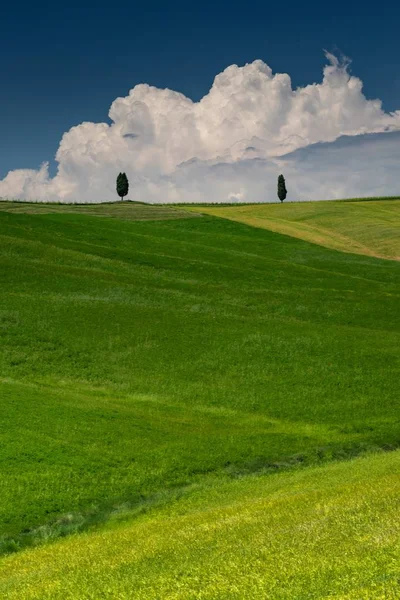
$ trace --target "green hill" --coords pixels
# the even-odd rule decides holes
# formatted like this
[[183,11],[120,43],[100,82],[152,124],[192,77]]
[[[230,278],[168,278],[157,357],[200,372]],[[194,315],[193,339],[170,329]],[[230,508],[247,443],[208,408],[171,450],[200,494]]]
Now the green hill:
[[[139,217],[137,206],[127,205],[119,219],[119,205],[91,209],[91,214],[83,214],[79,207],[41,207],[38,215],[27,205],[17,212],[0,207],[0,467],[3,481],[0,497],[0,547],[5,553],[76,531],[101,528],[64,543],[78,545],[119,515],[136,518],[150,509],[149,516],[174,510],[176,499],[199,489],[200,498],[213,500],[213,489],[226,484],[227,499],[237,484],[228,481],[257,472],[267,495],[272,471],[279,471],[276,482],[313,471],[301,469],[292,475],[283,471],[358,454],[367,449],[394,448],[400,442],[398,409],[399,263],[331,250],[288,236],[211,216],[194,218],[182,209],[179,214],[166,207],[146,207]],[[28,562],[37,573],[38,559],[47,561],[53,545],[3,559],[4,597],[33,598],[98,598],[72,579],[62,597],[42,572],[49,592],[6,572],[21,559],[20,568],[32,582]],[[119,582],[111,578],[105,589],[103,597],[118,598]],[[204,520],[203,552],[208,555],[206,528],[214,528]],[[254,479],[254,475],[241,480],[244,492]],[[166,569],[164,585],[171,585],[172,572]],[[165,532],[174,538],[178,520]],[[186,503],[176,505],[184,514],[191,509]],[[376,575],[377,591],[387,584]],[[83,565],[84,559],[78,552],[74,565]],[[246,511],[238,518],[245,527]],[[54,561],[61,555],[54,545]],[[376,480],[377,495],[384,490]]]
[[298,238],[333,249],[391,259],[400,259],[400,237],[399,233],[400,211],[400,200],[357,201],[340,201],[227,206],[201,206],[201,212],[222,217]]

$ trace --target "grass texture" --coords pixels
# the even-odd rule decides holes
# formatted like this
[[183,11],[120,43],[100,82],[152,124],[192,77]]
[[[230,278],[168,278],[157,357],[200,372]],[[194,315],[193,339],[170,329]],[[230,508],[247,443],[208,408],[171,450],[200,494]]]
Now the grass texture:
[[396,446],[399,441],[398,383],[399,379],[399,263],[337,252],[296,239],[211,216],[159,221],[135,221],[78,214],[25,214],[0,211],[0,394],[1,398],[0,461],[2,492],[0,496],[0,547],[6,552],[106,520],[115,508],[124,504],[132,508],[166,497],[212,473],[222,477],[275,469],[355,454],[367,448]]
[[188,209],[229,219],[298,238],[333,249],[390,259],[400,260],[400,237],[399,232],[400,210],[400,200],[363,200],[298,203],[224,206],[204,206]]
[[248,477],[232,482],[216,482],[212,485],[194,487],[188,494],[169,506],[132,520],[120,514],[103,531],[74,536],[62,541],[5,558],[0,563],[0,595],[3,600],[157,600],[162,598],[172,600],[241,600],[247,598],[254,600],[334,599],[339,600],[395,600],[399,597],[400,559],[400,523],[398,517],[400,506],[400,451],[294,472],[267,476]]
[[151,205],[129,201],[109,203],[85,204],[38,203],[15,201],[0,201],[0,212],[9,212],[15,214],[78,214],[102,217],[117,218],[123,220],[136,221],[147,220],[166,220],[180,218],[187,218],[191,216],[197,216],[195,213],[189,214],[177,207],[161,205]]

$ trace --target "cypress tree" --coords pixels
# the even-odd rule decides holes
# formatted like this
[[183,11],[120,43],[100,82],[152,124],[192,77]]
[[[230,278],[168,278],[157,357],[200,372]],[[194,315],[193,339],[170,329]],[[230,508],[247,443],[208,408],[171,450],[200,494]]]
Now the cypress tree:
[[285,183],[285,179],[283,175],[281,173],[278,178],[277,194],[281,202],[286,199],[287,193],[287,191]]
[[116,188],[118,195],[121,197],[121,201],[128,193],[129,189],[129,184],[128,179],[125,173],[119,173],[116,183]]

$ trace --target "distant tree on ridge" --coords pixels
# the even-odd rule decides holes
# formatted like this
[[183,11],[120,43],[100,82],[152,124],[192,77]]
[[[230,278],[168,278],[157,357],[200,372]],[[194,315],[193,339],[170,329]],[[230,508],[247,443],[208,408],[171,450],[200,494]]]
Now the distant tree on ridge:
[[281,173],[278,178],[278,182],[277,191],[278,197],[282,203],[286,198],[287,194],[287,191],[285,183],[285,179],[283,175]]
[[121,198],[121,201],[128,194],[129,188],[129,184],[128,179],[125,173],[119,173],[116,183],[116,189],[118,194]]

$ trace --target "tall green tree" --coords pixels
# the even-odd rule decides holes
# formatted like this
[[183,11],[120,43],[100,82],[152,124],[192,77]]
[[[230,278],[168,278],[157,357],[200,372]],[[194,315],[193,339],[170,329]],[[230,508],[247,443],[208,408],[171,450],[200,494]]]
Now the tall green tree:
[[121,198],[121,201],[128,194],[129,188],[129,184],[128,179],[125,173],[119,173],[116,183],[116,189],[118,194]]
[[287,193],[287,192],[284,175],[280,174],[278,178],[277,192],[279,200],[282,202],[286,199]]

